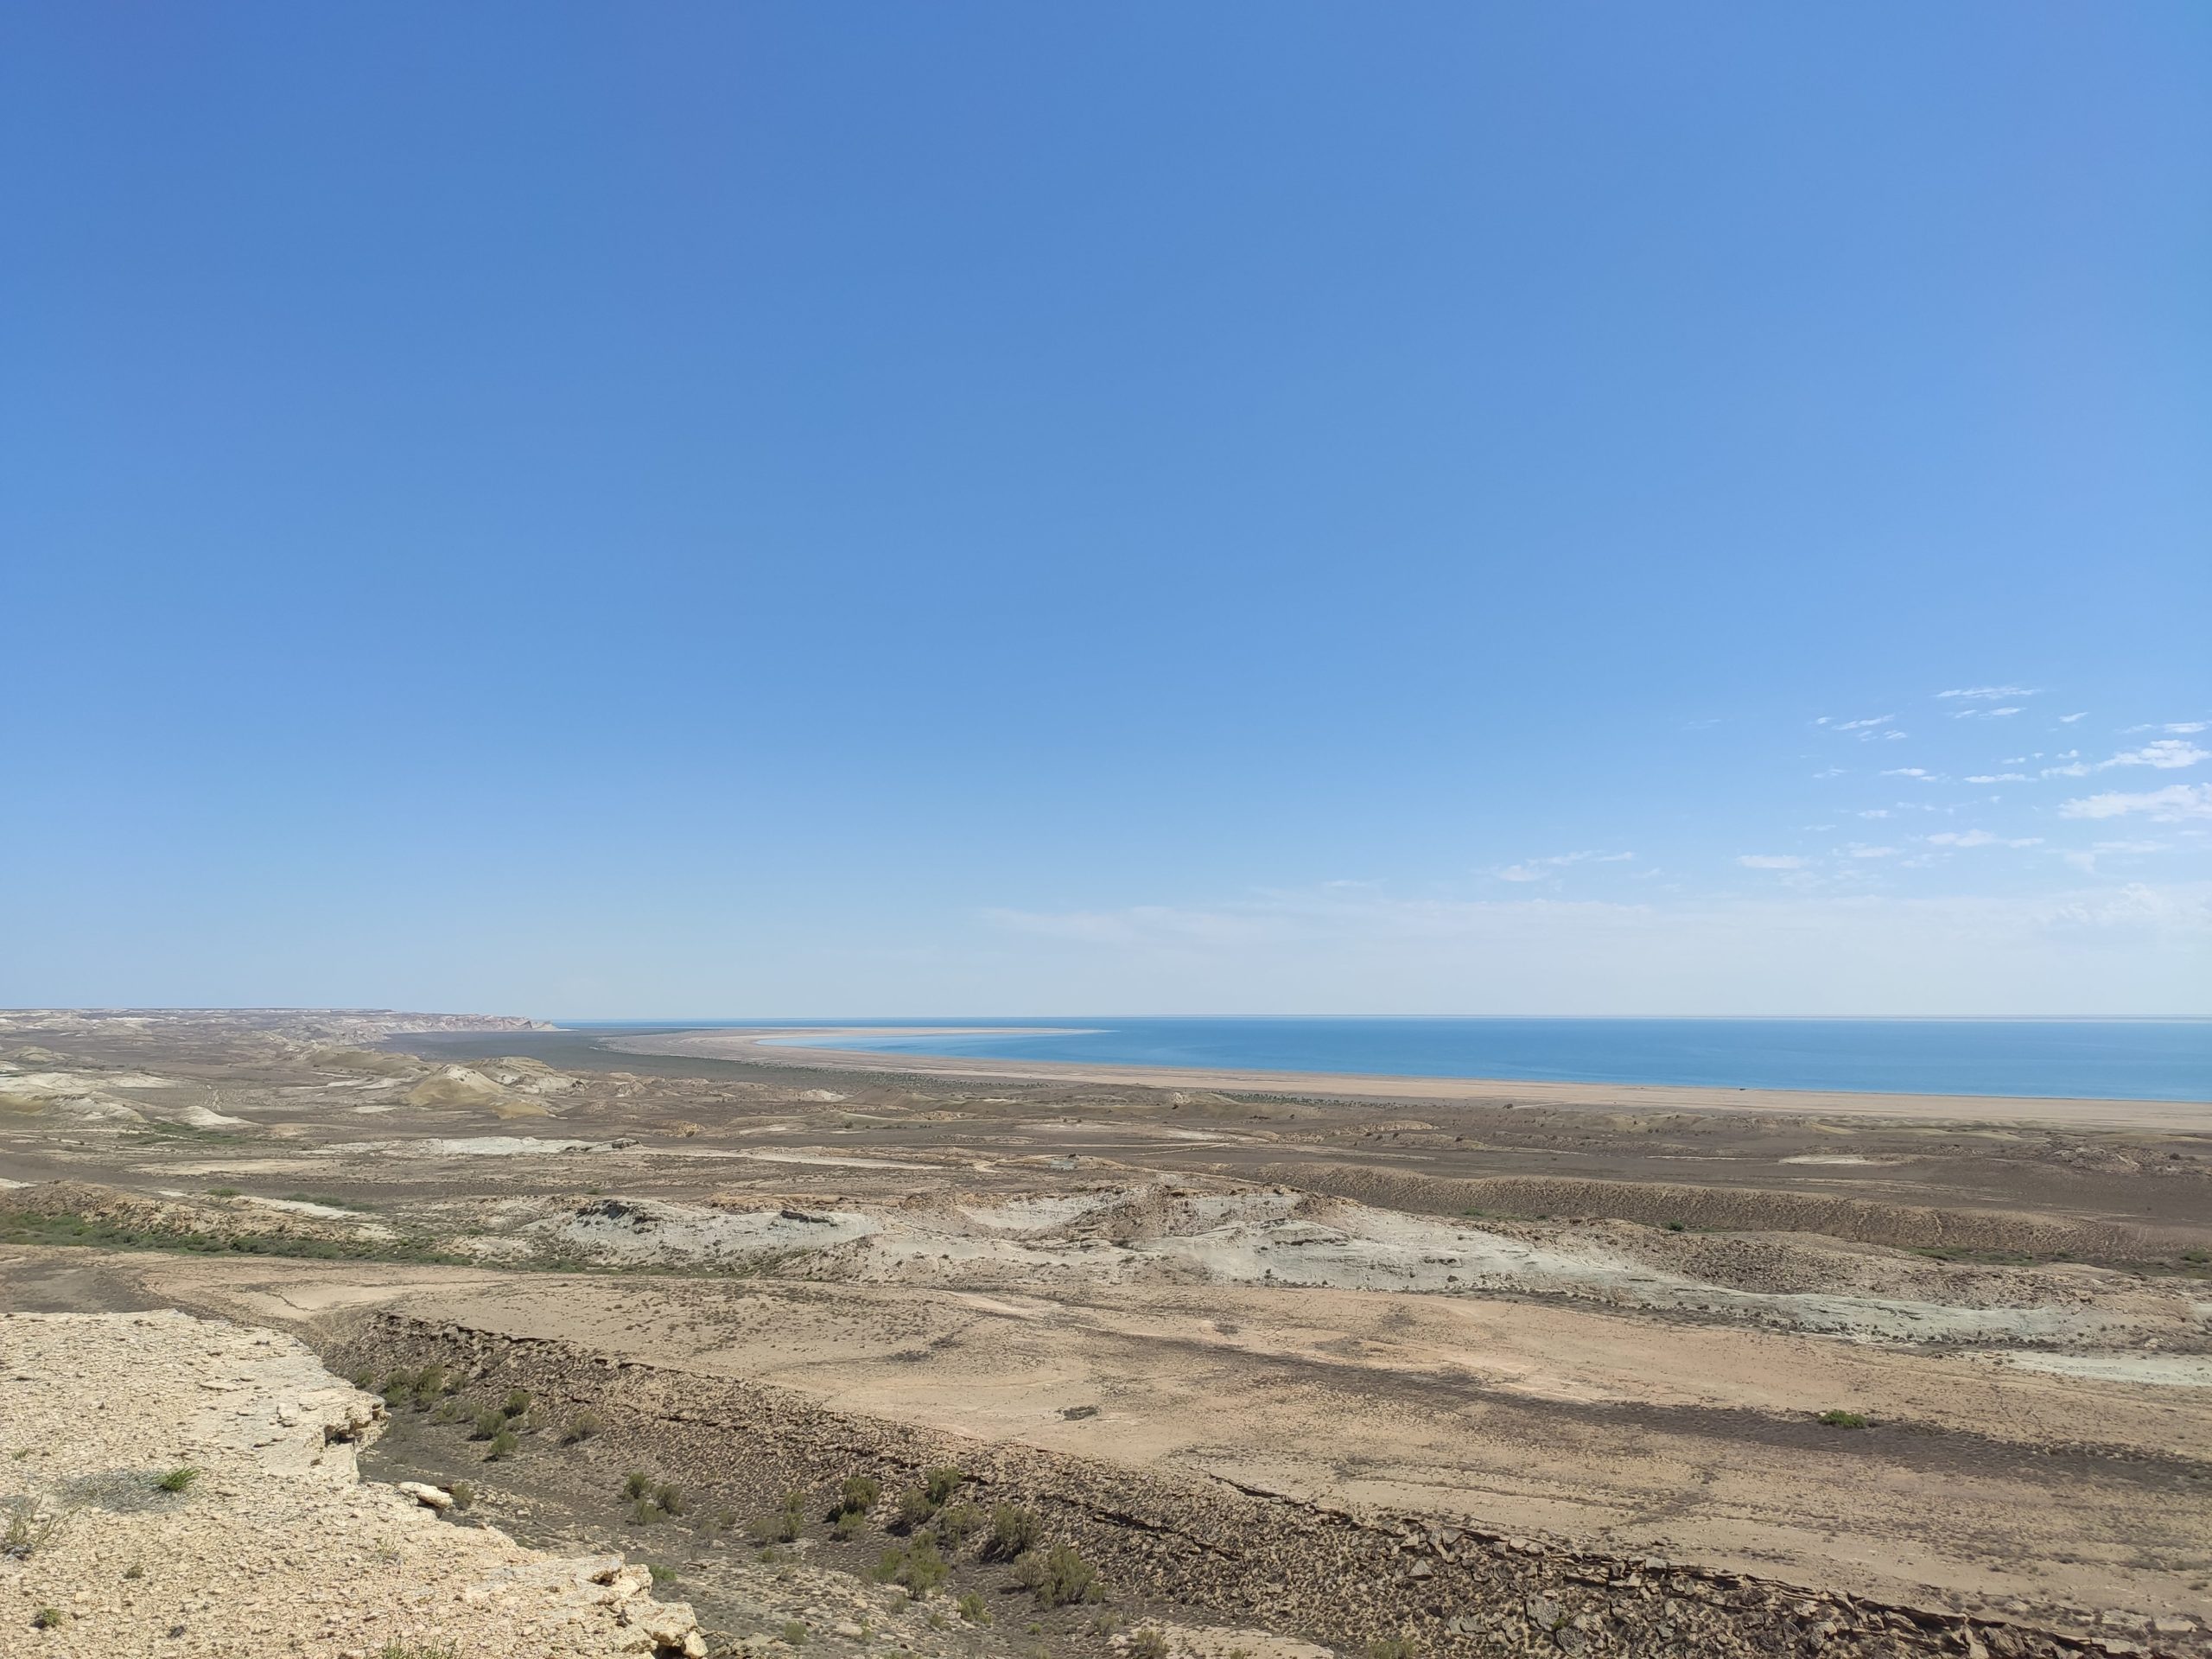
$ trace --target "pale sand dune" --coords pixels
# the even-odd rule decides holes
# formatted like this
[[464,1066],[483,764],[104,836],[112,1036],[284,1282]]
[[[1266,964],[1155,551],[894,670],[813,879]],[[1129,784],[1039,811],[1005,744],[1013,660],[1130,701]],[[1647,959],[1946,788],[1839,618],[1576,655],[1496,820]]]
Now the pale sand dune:
[[1410,1101],[1495,1103],[1653,1112],[1734,1113],[1950,1122],[1967,1122],[2057,1125],[2082,1129],[2201,1130],[2212,1122],[2212,1103],[1899,1094],[1372,1076],[986,1059],[842,1049],[788,1040],[803,1035],[827,1044],[842,1036],[933,1035],[950,1028],[919,1027],[901,1028],[703,1030],[606,1038],[601,1046],[614,1052],[871,1071],[981,1078],[1017,1078],[1166,1089]]

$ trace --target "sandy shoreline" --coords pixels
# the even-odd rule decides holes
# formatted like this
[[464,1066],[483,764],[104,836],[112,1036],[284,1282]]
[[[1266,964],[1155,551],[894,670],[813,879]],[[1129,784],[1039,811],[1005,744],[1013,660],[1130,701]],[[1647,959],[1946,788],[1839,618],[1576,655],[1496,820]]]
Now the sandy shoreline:
[[1247,1092],[1409,1102],[1512,1103],[1590,1109],[1808,1116],[1943,1122],[1972,1122],[2111,1129],[2200,1131],[2212,1126],[2212,1103],[1878,1093],[1405,1077],[989,1059],[835,1048],[788,1040],[801,1036],[829,1040],[849,1034],[921,1036],[952,1030],[974,1035],[974,1027],[900,1027],[709,1029],[601,1038],[601,1046],[613,1052],[810,1066],[867,1072],[1052,1081],[1201,1091]]

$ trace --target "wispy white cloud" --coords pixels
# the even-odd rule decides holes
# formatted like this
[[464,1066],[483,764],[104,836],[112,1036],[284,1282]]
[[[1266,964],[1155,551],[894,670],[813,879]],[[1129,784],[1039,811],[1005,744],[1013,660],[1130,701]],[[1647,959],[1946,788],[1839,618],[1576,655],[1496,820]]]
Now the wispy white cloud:
[[1880,728],[1892,723],[1897,717],[1892,714],[1886,714],[1883,715],[1844,721],[1839,721],[1831,716],[1821,716],[1813,722],[1818,726],[1830,726],[1836,731],[1844,732]]
[[2127,766],[2146,766],[2160,769],[2176,769],[2190,766],[2212,757],[2212,752],[2196,746],[2183,737],[2158,739],[2135,750],[2120,753],[2100,765],[2099,770]]
[[1951,716],[1955,719],[1967,719],[1974,718],[1993,719],[2012,716],[2024,711],[2022,706],[2009,705],[1992,709],[1966,708],[1955,711]]
[[1774,855],[1742,855],[1736,861],[1742,867],[1754,869],[1780,871],[1794,871],[1807,868],[1810,861],[1802,856]]
[[1905,777],[1925,782],[1939,782],[1943,780],[1942,775],[1920,767],[1902,767],[1885,770],[1881,775]]
[[1985,830],[1976,829],[1961,832],[1946,831],[1931,834],[1921,838],[1931,845],[1965,849],[1994,846],[2019,849],[2042,845],[2041,837],[2004,838]]
[[2043,768],[2043,776],[2078,777],[2118,767],[2143,766],[2158,769],[2180,769],[2212,758],[2212,752],[2198,747],[2183,738],[2166,738],[2155,740],[2138,749],[2122,752],[2094,765],[2080,760],[2076,751],[2059,758],[2069,763]]
[[2141,813],[2154,822],[2180,822],[2200,819],[2212,820],[2212,785],[2175,785],[2154,791],[2133,793],[2112,791],[2067,801],[2060,807],[2061,817],[2077,819],[2104,819]]
[[2004,772],[2004,773],[1969,775],[1966,779],[1968,784],[1983,785],[2003,783],[2031,781],[2027,774],[2017,772]]
[[1939,699],[1960,699],[1995,702],[2030,696],[2039,694],[2033,689],[2007,685],[1953,689],[1936,694]]
[[1895,856],[1900,849],[1888,845],[1873,845],[1854,842],[1845,849],[1840,855],[1855,860],[1868,860]]
[[2134,734],[2145,732],[2157,731],[2182,735],[2198,734],[2212,728],[2212,722],[2196,721],[2171,722],[2145,722],[2123,728],[2123,734]]
[[2080,711],[2058,716],[2059,723],[2070,725],[2086,717],[2087,711]]
[[2092,875],[2099,873],[2099,860],[2109,856],[2135,856],[2169,850],[2172,843],[2146,840],[2116,840],[2098,842],[2089,849],[2067,851],[2061,855],[2067,864]]
[[1586,850],[1530,859],[1489,872],[1498,879],[1516,882],[1529,882],[1548,879],[1567,867],[1586,863],[1611,863],[1633,861],[1635,855],[1630,852],[1604,853]]
[[1844,775],[1845,769],[1839,766],[1830,766],[1811,775],[1815,780],[1821,779]]
[[1879,819],[1887,818],[1892,816],[1890,809],[1877,808],[1862,810],[1856,813],[1858,817],[1866,819]]

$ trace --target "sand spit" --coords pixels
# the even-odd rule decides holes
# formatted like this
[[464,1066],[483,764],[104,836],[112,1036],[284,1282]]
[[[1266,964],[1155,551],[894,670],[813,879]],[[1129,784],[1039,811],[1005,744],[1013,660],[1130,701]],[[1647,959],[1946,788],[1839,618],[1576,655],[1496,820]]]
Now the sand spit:
[[355,1449],[381,1430],[383,1403],[338,1380],[292,1338],[172,1313],[0,1315],[0,1500],[22,1537],[0,1556],[0,1651],[99,1654],[108,1658],[282,1652],[364,1656],[393,1647],[490,1656],[705,1655],[689,1607],[655,1602],[645,1574],[613,1554],[562,1560],[523,1548],[494,1528],[458,1528],[437,1518],[451,1495],[359,1483]]
[[[1440,1078],[983,1059],[882,1052],[811,1046],[842,1035],[883,1034],[859,1027],[845,1033],[764,1028],[754,1032],[721,1029],[602,1037],[599,1046],[620,1053],[696,1057],[785,1065],[802,1057],[813,1067],[844,1071],[969,1078],[1025,1078],[1112,1086],[1354,1099],[1489,1103],[1502,1100],[1565,1108],[1662,1112],[1679,1111],[1944,1122],[1994,1122],[2187,1131],[2203,1128],[2208,1103],[1895,1094]],[[916,1028],[907,1034],[927,1034],[937,1028]]]

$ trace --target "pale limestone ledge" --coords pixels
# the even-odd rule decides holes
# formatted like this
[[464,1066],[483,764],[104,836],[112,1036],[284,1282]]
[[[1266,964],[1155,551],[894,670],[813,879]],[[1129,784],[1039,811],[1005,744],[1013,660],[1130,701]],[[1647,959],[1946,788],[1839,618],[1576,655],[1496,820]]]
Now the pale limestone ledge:
[[[0,1527],[18,1512],[52,1534],[27,1554],[0,1552],[0,1629],[23,1633],[22,1652],[114,1658],[283,1653],[321,1659],[368,1659],[390,1643],[450,1645],[478,1656],[702,1656],[706,1649],[689,1605],[654,1601],[647,1573],[613,1554],[560,1559],[525,1548],[494,1528],[455,1526],[397,1487],[359,1481],[354,1451],[382,1428],[382,1402],[334,1378],[291,1338],[168,1311],[153,1314],[0,1314]],[[159,1494],[154,1479],[181,1465],[201,1471],[183,1494]],[[58,1628],[31,1631],[42,1609],[62,1615]]]

